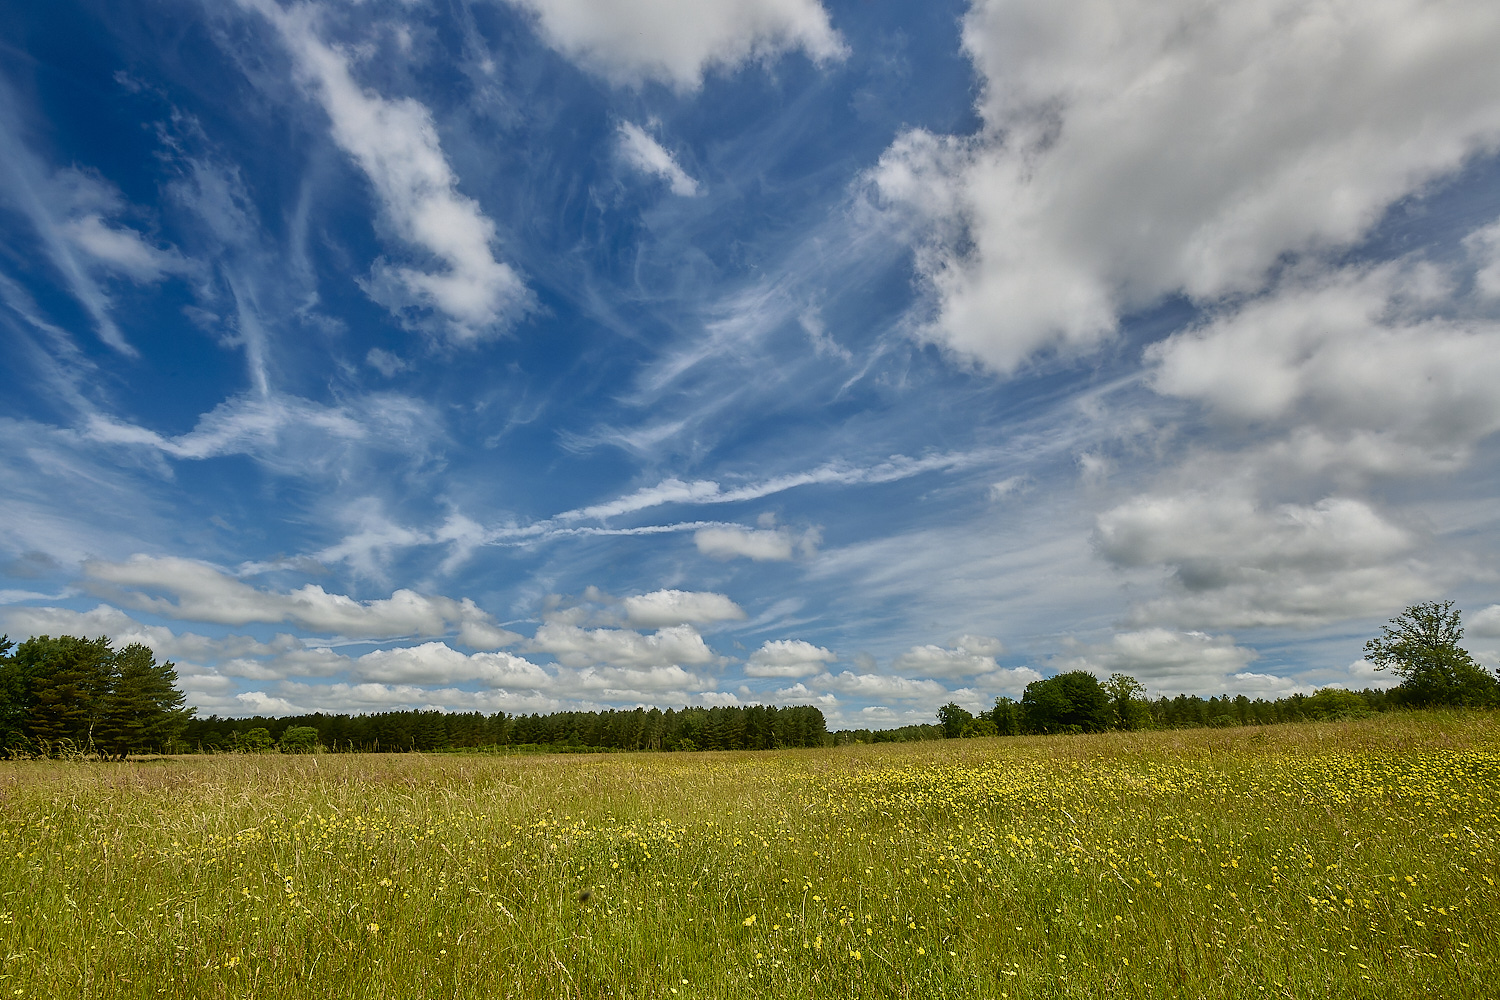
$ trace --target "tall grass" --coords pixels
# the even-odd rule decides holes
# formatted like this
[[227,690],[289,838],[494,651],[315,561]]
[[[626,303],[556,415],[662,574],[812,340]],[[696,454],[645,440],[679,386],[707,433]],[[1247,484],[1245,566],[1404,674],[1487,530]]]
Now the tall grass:
[[0,763],[0,996],[91,997],[1135,997],[1492,996],[1500,960],[1496,859],[1500,832],[1500,723],[1490,714],[1421,714],[1357,722],[1230,730],[906,744],[768,753],[483,758],[421,755],[179,758],[117,765],[29,761]]

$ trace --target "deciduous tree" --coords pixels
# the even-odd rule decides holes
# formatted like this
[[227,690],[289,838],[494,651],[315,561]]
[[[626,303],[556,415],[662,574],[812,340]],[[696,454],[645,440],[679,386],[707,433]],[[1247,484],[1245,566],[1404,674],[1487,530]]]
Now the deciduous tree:
[[1410,606],[1382,629],[1381,635],[1365,643],[1366,658],[1379,670],[1389,670],[1402,679],[1400,689],[1406,701],[1415,705],[1447,705],[1470,706],[1495,704],[1500,698],[1500,689],[1494,676],[1475,661],[1458,643],[1462,637],[1461,612],[1453,607],[1454,601],[1424,603]]

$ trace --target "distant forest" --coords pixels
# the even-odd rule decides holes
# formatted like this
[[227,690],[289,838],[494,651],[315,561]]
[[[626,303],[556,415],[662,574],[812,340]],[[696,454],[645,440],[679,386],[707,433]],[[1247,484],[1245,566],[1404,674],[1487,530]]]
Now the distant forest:
[[827,746],[831,741],[822,712],[815,707],[754,706],[744,707],[612,710],[600,712],[573,711],[538,715],[394,711],[363,715],[317,713],[283,718],[257,717],[242,719],[211,717],[189,720],[181,738],[188,752],[292,750],[323,749],[334,752],[385,752],[528,748],[561,751],[652,751],[749,750]]
[[1108,728],[1152,729],[1259,725],[1361,716],[1404,706],[1390,691],[1326,689],[1314,695],[1298,694],[1272,701],[1239,697],[1135,699],[1125,717],[1101,714],[1098,725],[1063,725],[1045,728],[1027,722],[1025,704],[1002,698],[991,711],[975,715],[951,705],[940,710],[938,722],[883,730],[827,730],[823,712],[812,706],[779,708],[772,706],[579,711],[526,715],[397,711],[360,715],[318,713],[288,717],[206,718],[188,720],[178,752],[246,752],[322,750],[332,752],[434,752],[471,750],[565,752],[743,750],[830,746],[1047,732],[1092,731]]

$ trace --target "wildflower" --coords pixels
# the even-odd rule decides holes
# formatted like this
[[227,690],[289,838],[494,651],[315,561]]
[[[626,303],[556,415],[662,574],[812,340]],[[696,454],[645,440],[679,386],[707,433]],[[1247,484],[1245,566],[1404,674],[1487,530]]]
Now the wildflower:
[[742,925],[745,927],[752,927],[755,923],[757,918],[754,914],[742,920]]

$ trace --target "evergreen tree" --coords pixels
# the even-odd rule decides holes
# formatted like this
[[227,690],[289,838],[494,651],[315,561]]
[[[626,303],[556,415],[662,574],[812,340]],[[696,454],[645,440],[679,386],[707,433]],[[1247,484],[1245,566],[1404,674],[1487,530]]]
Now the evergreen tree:
[[4,656],[9,640],[0,640],[0,736],[6,749],[53,752],[67,747],[119,757],[135,751],[168,746],[181,732],[192,710],[183,710],[183,695],[175,689],[177,677],[173,663],[157,664],[148,648],[137,644],[115,652],[108,638],[90,639],[42,636],[33,637],[15,647],[14,655]]
[[120,759],[131,753],[154,749],[167,749],[180,737],[191,711],[184,708],[185,695],[175,688],[179,678],[172,662],[158,664],[150,650],[139,644],[132,644],[114,654],[113,682],[104,697],[100,737],[96,738],[101,750]]

